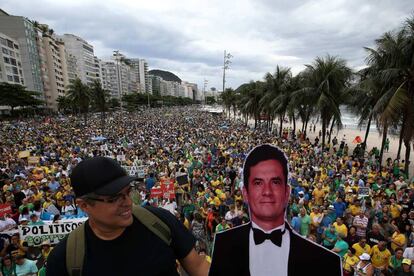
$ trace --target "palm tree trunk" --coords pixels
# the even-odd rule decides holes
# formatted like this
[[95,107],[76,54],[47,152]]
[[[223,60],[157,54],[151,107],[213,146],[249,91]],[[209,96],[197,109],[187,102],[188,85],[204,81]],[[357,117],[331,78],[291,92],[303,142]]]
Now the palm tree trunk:
[[305,120],[302,121],[302,126],[301,131],[303,134],[305,125]]
[[326,119],[322,119],[322,155],[325,148],[325,140],[326,130],[326,126],[327,124]]
[[372,115],[370,115],[368,122],[366,131],[363,144],[363,150],[365,151],[367,148],[367,139],[370,131],[370,127],[372,118]]
[[328,141],[328,145],[331,141],[331,137],[333,129],[333,127],[335,122],[335,118],[333,118],[332,121],[329,133]]
[[380,154],[379,161],[380,166],[382,166],[382,162],[384,149],[387,136],[388,127],[387,123],[384,125],[383,134],[381,148]]
[[400,134],[399,140],[399,144],[397,154],[397,159],[400,159],[402,146],[403,140],[403,129],[401,129]]
[[296,131],[296,120],[294,115],[293,117],[293,132],[295,135]]
[[397,153],[397,159],[400,159],[401,152],[403,139],[404,135],[405,128],[406,122],[406,118],[407,118],[405,113],[404,112],[403,117],[400,133],[399,141],[399,145]]
[[408,141],[404,141],[405,147],[406,147],[405,158],[405,165],[404,172],[407,177],[409,177],[409,170],[410,158],[411,144],[409,139]]
[[305,138],[306,138],[307,130],[308,123],[310,118],[310,112],[307,112],[305,122],[304,137]]
[[283,115],[280,115],[280,119],[279,117],[280,121],[279,133],[279,137],[282,137],[283,125]]

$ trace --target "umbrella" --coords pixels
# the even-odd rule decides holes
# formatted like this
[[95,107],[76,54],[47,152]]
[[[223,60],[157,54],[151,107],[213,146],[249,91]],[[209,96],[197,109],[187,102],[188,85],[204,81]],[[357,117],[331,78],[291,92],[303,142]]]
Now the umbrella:
[[362,138],[360,136],[356,136],[354,140],[353,141],[354,144],[357,144],[362,143]]

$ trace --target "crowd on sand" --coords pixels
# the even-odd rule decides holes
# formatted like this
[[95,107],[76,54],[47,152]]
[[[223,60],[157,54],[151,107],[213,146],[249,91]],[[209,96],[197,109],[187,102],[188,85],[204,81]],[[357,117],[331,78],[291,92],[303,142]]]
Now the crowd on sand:
[[[289,161],[289,180],[291,195],[286,218],[295,231],[341,256],[344,275],[414,275],[414,211],[414,179],[405,174],[402,164],[397,160],[388,159],[380,166],[375,149],[366,154],[358,154],[358,147],[350,153],[347,139],[334,140],[323,150],[319,138],[309,139],[301,132],[286,128],[280,138],[276,132],[261,128],[254,129],[241,121],[227,119],[225,115],[203,112],[195,107],[171,107],[148,109],[132,113],[120,112],[108,113],[104,126],[98,114],[91,116],[87,122],[73,114],[18,120],[0,121],[0,203],[4,211],[0,220],[0,238],[1,275],[43,275],[44,263],[53,248],[51,241],[45,241],[38,247],[29,246],[16,229],[22,226],[55,223],[83,212],[77,207],[69,178],[72,169],[86,157],[105,156],[117,159],[130,173],[139,174],[132,197],[135,204],[163,207],[174,214],[197,239],[196,250],[209,261],[215,233],[249,222],[249,213],[242,194],[242,168],[245,157],[253,147],[265,143],[276,145],[285,151]],[[174,192],[167,192],[160,185],[166,181],[174,182]],[[46,216],[52,204],[58,212],[51,216]]]

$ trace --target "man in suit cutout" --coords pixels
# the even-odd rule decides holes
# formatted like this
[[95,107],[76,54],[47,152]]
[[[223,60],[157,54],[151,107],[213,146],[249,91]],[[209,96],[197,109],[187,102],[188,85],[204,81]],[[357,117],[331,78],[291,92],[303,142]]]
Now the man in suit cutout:
[[288,183],[288,162],[284,152],[277,147],[267,144],[255,147],[246,158],[243,169],[243,196],[249,207],[251,222],[216,234],[214,244],[211,267],[208,275],[276,275],[280,276],[305,275],[327,275],[331,276],[342,275],[341,261],[340,256],[305,238],[296,233],[285,220],[285,215],[290,193],[290,187]]

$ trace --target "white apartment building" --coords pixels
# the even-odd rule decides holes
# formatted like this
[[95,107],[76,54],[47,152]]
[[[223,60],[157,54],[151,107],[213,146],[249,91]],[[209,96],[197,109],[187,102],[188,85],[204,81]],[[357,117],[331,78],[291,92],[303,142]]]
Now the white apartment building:
[[[66,50],[71,57],[72,55],[70,62],[76,66],[76,75],[80,78],[83,83],[87,84],[91,84],[95,80],[100,78],[99,74],[97,71],[95,59],[93,46],[83,39],[79,37],[72,34],[64,34],[61,38],[65,44]],[[73,63],[73,58],[75,58],[77,62]],[[73,74],[69,74],[72,78]]]
[[6,82],[12,84],[16,84],[25,85],[24,77],[20,55],[19,45],[17,41],[10,37],[0,32],[0,45],[1,49],[0,56],[0,82]]
[[148,73],[148,63],[143,59],[133,58],[135,59],[129,59],[131,65],[134,69],[134,74],[136,74],[136,78],[138,82],[138,92],[143,93],[148,93],[152,94],[152,87],[150,77]]

